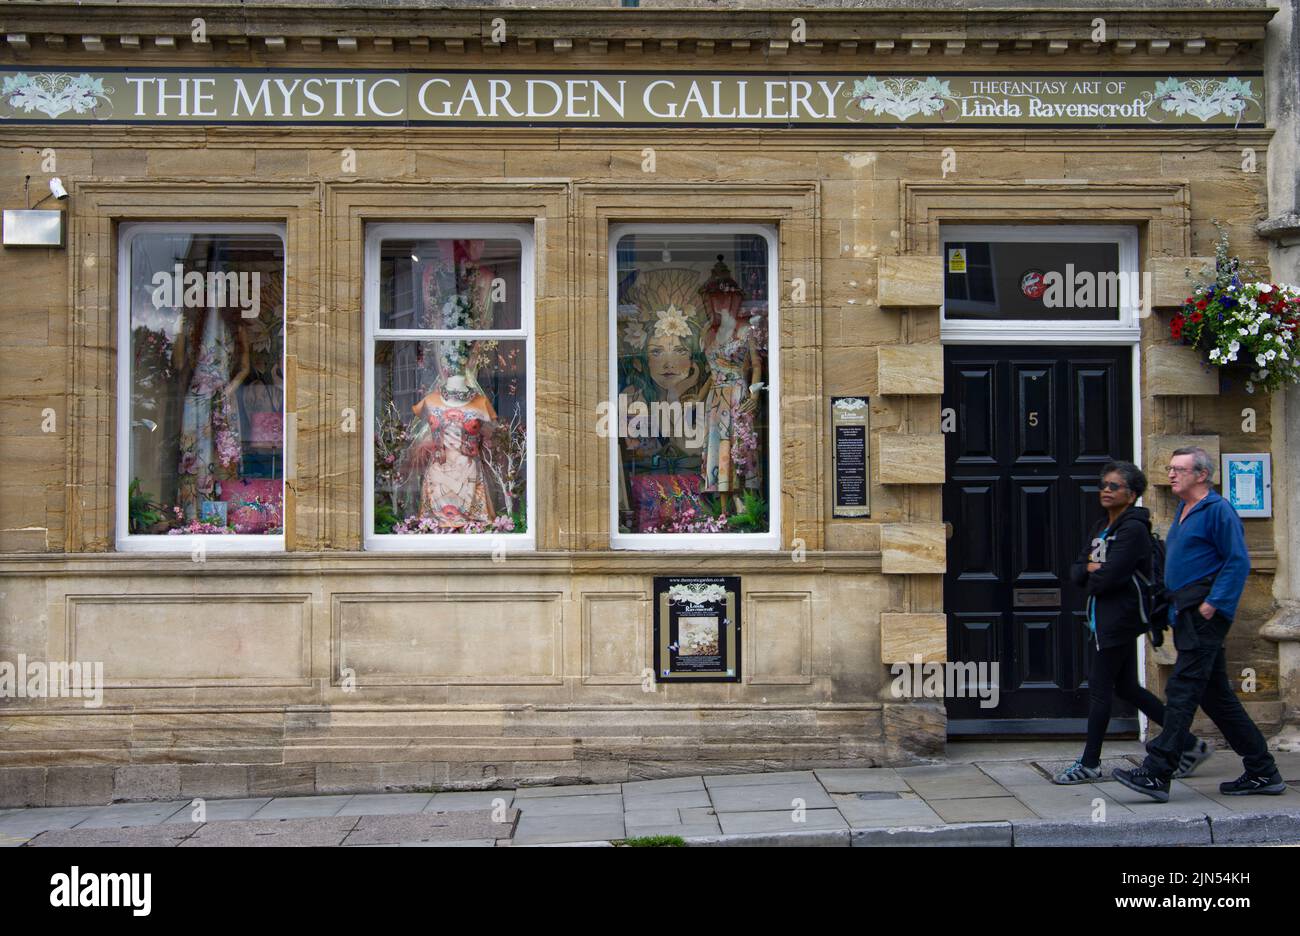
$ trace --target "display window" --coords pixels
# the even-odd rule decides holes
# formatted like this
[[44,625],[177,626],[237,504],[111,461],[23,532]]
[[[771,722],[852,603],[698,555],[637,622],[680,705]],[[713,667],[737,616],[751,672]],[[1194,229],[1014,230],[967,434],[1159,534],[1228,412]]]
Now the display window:
[[774,548],[780,545],[772,491],[779,491],[771,443],[777,438],[775,388],[777,287],[774,232],[758,226],[716,228],[695,226],[618,225],[611,234],[611,383],[604,424],[612,441],[612,545],[625,548]]
[[283,549],[285,441],[284,400],[285,246],[281,227],[273,225],[206,225],[132,224],[120,230],[119,259],[117,543],[120,549],[192,548],[196,539],[214,548]]
[[533,245],[531,229],[518,225],[438,225],[380,224],[368,229],[366,260],[367,347],[366,508],[366,547],[399,549],[530,548],[534,542],[532,505],[533,399]]

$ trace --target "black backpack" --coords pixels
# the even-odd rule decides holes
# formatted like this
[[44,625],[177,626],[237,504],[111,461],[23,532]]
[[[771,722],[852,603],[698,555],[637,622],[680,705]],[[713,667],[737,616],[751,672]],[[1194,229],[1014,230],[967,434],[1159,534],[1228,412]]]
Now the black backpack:
[[1151,533],[1152,544],[1151,555],[1151,575],[1150,580],[1140,572],[1135,571],[1133,578],[1138,588],[1140,596],[1139,606],[1143,621],[1148,627],[1153,647],[1160,647],[1163,643],[1165,630],[1169,625],[1169,613],[1170,603],[1169,596],[1164,584],[1164,575],[1166,552],[1165,543],[1153,529]]

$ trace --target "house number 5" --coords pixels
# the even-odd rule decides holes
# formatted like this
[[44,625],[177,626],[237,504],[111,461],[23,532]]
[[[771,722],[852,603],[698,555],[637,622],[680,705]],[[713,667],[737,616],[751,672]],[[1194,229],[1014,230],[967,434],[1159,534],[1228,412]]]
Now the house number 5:
[[1030,426],[1037,426],[1039,421],[1038,418],[1038,411],[1030,411],[1028,418],[1028,422]]

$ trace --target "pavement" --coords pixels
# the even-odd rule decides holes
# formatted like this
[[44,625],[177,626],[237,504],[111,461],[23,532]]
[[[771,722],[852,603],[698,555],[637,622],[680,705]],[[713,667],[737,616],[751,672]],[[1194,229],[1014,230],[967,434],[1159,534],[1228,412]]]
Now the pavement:
[[[1300,753],[1276,755],[1289,790],[1281,796],[1222,797],[1217,784],[1241,773],[1241,762],[1229,751],[1218,751],[1193,777],[1173,783],[1170,803],[1158,804],[1111,781],[1063,787],[1050,783],[1049,775],[1075,758],[1078,744],[1065,742],[951,743],[943,762],[904,768],[844,768],[679,777],[604,784],[523,787],[518,789],[168,801],[91,806],[0,809],[0,847],[133,846],[425,846],[490,847],[572,845],[604,846],[646,836],[678,836],[688,845],[986,845],[995,846],[1300,844]],[[1141,761],[1139,743],[1108,743],[1103,760],[1104,773]]]

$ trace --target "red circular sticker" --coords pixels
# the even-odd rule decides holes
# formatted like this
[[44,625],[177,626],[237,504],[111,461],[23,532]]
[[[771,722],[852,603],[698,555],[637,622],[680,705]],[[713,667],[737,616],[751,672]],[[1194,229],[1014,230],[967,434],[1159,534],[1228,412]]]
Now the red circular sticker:
[[1043,270],[1031,269],[1022,274],[1020,283],[1023,294],[1030,299],[1040,299],[1046,291],[1045,276]]

